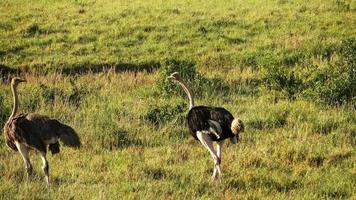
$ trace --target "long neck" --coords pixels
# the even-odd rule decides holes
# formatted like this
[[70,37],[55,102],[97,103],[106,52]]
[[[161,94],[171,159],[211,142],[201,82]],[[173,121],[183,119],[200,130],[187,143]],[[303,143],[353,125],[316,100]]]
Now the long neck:
[[179,85],[180,84],[187,95],[190,103],[189,108],[189,110],[193,108],[194,106],[194,97],[192,92],[188,87],[186,83],[181,79],[179,80],[178,81]]
[[17,114],[18,106],[18,97],[17,90],[16,86],[12,85],[11,88],[13,96],[13,107],[12,112],[9,119],[10,119],[15,116],[16,112]]

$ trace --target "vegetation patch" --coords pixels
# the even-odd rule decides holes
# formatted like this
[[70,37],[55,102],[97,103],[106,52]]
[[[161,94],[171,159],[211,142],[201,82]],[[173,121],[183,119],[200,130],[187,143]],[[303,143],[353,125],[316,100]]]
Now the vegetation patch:
[[[294,98],[297,96],[304,96],[322,103],[333,105],[338,105],[347,103],[353,101],[356,95],[356,73],[355,69],[356,65],[356,39],[350,38],[343,41],[341,45],[338,48],[334,47],[329,50],[325,50],[325,52],[321,55],[329,58],[334,52],[338,52],[339,60],[338,62],[318,66],[313,66],[306,69],[306,73],[299,73],[299,76],[294,70],[273,66],[266,68],[265,72],[262,79],[264,86],[270,90],[275,90],[284,92],[290,98]],[[301,75],[308,77],[303,79]]]
[[154,125],[162,125],[174,119],[177,119],[182,116],[188,106],[184,103],[179,103],[181,104],[171,105],[164,105],[160,106],[158,105],[151,105],[146,113],[143,117],[144,119]]
[[143,171],[145,175],[151,179],[155,180],[159,180],[165,178],[167,176],[167,172],[166,174],[165,170],[158,168],[145,168],[144,171]]
[[326,135],[330,133],[338,128],[340,122],[338,122],[335,118],[324,115],[318,115],[314,122],[313,123],[312,127],[312,131],[319,134]]
[[134,146],[142,146],[142,141],[138,139],[130,137],[128,132],[122,129],[118,128],[119,129],[109,131],[108,133],[106,130],[105,134],[100,135],[99,134],[98,139],[100,142],[101,147],[108,150],[116,150]]
[[284,68],[270,67],[266,72],[262,80],[265,86],[269,89],[271,89],[285,92],[288,97],[291,98],[295,97],[295,94],[301,91],[302,87],[302,83],[301,79],[297,77],[293,71],[288,70]]
[[[79,151],[62,146],[60,156],[48,156],[50,168],[51,189],[44,187],[41,158],[34,152],[29,153],[37,176],[32,180],[27,182],[22,157],[4,144],[4,138],[0,136],[0,199],[148,199],[353,199],[355,195],[354,149],[356,145],[355,90],[355,1],[345,0],[314,1],[298,0],[203,1],[193,0],[168,1],[140,0],[131,1],[93,0],[30,1],[16,0],[0,0],[0,127],[4,125],[12,109],[10,82],[12,77],[19,76],[29,80],[19,86],[20,112],[32,112],[49,116],[69,125],[77,131],[83,144]],[[195,94],[198,105],[222,106],[245,122],[245,130],[236,146],[225,141],[221,166],[223,176],[220,183],[212,182],[213,162],[208,151],[189,134],[186,122],[188,108],[186,95],[179,84],[165,78],[175,71],[179,72]]]
[[37,34],[40,34],[42,32],[38,24],[34,23],[29,25],[22,31],[24,37],[29,37],[33,36]]
[[164,95],[186,95],[178,84],[171,80],[166,79],[174,72],[178,72],[186,83],[187,83],[190,88],[192,88],[194,94],[199,97],[203,94],[222,93],[228,91],[228,87],[221,79],[217,78],[213,78],[209,79],[204,77],[204,76],[197,72],[196,68],[194,63],[185,61],[173,60],[166,60],[160,69],[160,79],[157,83],[157,87],[160,92]]

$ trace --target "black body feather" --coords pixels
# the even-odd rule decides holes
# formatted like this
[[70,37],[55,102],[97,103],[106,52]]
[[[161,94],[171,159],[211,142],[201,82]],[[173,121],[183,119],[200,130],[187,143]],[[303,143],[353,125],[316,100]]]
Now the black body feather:
[[[66,146],[75,147],[80,147],[80,141],[78,136],[76,132],[70,127],[46,116],[34,114],[19,114],[12,118],[5,124],[4,131],[4,135],[6,144],[11,148],[17,152],[15,141],[17,141],[32,149],[34,149],[43,152],[47,153],[46,145],[48,141],[54,140],[61,140]],[[52,154],[59,153],[59,145],[58,141],[54,142],[56,143],[49,144],[49,148]]]
[[205,131],[209,130],[210,126],[208,120],[212,120],[217,122],[221,125],[222,132],[219,139],[213,134],[209,134],[212,140],[215,141],[219,141],[224,140],[224,139],[233,137],[234,135],[232,132],[230,127],[232,122],[234,119],[233,115],[228,111],[225,109],[221,107],[220,107],[197,106],[192,108],[189,112],[187,116],[188,125],[190,130],[191,135],[196,139],[198,140],[196,133],[198,131]]
[[52,154],[52,155],[56,154],[60,152],[60,146],[59,142],[55,142],[57,143],[49,144],[49,147],[48,147]]

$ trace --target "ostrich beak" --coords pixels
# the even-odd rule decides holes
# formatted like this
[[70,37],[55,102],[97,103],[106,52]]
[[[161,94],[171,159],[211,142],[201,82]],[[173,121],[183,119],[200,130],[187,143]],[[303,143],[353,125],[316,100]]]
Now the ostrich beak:
[[27,82],[26,79],[21,79],[18,81],[23,82]]
[[236,135],[231,138],[230,139],[230,140],[232,144],[236,144],[238,140]]
[[167,79],[171,79],[174,80],[179,81],[180,77],[178,73],[179,72],[176,72],[172,73],[169,77],[168,75]]

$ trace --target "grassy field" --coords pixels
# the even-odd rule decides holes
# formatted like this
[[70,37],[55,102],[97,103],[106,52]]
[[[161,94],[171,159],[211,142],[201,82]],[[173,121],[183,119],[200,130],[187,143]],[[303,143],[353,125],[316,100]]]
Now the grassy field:
[[[34,180],[27,181],[22,159],[19,154],[6,146],[2,136],[0,140],[0,199],[355,199],[356,177],[355,159],[356,127],[356,2],[344,0],[307,1],[303,0],[240,0],[212,1],[190,0],[174,1],[130,0],[0,0],[0,126],[3,127],[11,112],[12,102],[9,78],[18,75],[26,78],[28,82],[19,86],[21,111],[48,115],[72,126],[80,135],[84,147],[79,150],[62,147],[61,155],[49,156],[51,187],[46,188],[39,154],[32,151],[31,156],[36,173]],[[221,182],[213,182],[211,178],[213,163],[207,150],[189,135],[185,119],[188,109],[187,99],[180,88],[166,80],[166,75],[176,70],[181,72],[196,93],[197,105],[223,106],[245,121],[246,130],[237,146],[227,142],[223,150],[222,167],[223,177]]]

